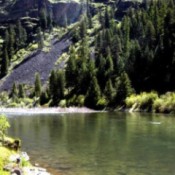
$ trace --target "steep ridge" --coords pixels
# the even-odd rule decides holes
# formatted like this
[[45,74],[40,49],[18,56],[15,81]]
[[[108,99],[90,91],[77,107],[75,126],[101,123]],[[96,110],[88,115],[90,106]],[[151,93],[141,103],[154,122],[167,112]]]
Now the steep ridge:
[[3,82],[0,86],[0,91],[6,91],[10,90],[14,82],[18,83],[16,84],[22,83],[26,84],[33,85],[35,78],[35,73],[37,72],[40,74],[42,83],[45,83],[48,79],[50,72],[54,67],[54,65],[57,60],[61,55],[64,52],[68,49],[71,44],[70,38],[69,35],[65,35],[62,39],[59,40],[53,39],[51,43],[51,50],[48,52],[38,51],[33,53],[26,58],[22,63],[15,67],[11,74],[5,78]]

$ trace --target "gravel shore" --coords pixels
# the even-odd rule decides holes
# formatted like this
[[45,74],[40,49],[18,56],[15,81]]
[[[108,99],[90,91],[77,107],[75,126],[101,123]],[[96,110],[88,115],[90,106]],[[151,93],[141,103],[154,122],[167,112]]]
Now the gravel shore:
[[56,108],[0,108],[0,113],[19,113],[24,114],[22,113],[27,114],[51,114],[68,113],[92,113],[97,111],[84,107],[79,108],[77,107],[72,107],[64,108],[56,107],[58,108],[54,107]]

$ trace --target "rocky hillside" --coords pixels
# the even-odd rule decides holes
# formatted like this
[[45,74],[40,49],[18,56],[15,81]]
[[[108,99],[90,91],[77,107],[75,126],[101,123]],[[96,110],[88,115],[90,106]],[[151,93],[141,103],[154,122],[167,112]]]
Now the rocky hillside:
[[5,0],[5,2],[1,0],[0,7],[0,23],[6,23],[10,21],[14,21],[20,18],[26,17],[27,16],[33,18],[38,18],[41,12],[40,10],[43,8],[46,8],[46,11],[47,15],[51,15],[54,22],[59,25],[59,24],[63,24],[63,21],[65,17],[69,20],[70,24],[76,21],[79,17],[82,12],[82,6],[79,2],[75,1],[62,1],[36,0]]
[[[69,36],[64,36],[61,40],[53,39],[51,42],[51,46],[50,52],[46,52],[42,51],[39,50],[30,54],[23,62],[16,66],[10,75],[4,78],[1,83],[0,87],[0,91],[7,91],[12,88],[14,82],[18,83],[19,84],[24,84],[33,85],[35,78],[35,74],[38,73],[40,74],[42,83],[45,83],[48,79],[49,75],[51,71],[54,67],[57,60],[61,55],[62,53],[66,51],[71,44],[71,42]],[[60,66],[63,65],[61,61]]]

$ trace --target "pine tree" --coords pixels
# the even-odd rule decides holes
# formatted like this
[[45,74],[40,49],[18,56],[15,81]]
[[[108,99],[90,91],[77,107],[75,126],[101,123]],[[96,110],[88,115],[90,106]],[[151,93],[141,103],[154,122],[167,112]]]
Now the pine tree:
[[15,40],[16,34],[14,28],[14,26],[12,25],[10,25],[9,32],[9,59],[11,60],[15,52]]
[[6,75],[8,72],[9,62],[9,58],[8,53],[6,47],[4,48],[4,52],[1,64],[1,75],[2,77]]
[[106,83],[105,89],[104,92],[105,95],[109,104],[111,104],[113,101],[115,94],[115,93],[112,83],[111,79],[109,79]]
[[18,97],[18,92],[16,83],[13,83],[12,89],[10,95],[9,94],[10,98],[12,98],[14,100],[16,100]]
[[25,96],[24,88],[22,84],[19,84],[19,85],[18,89],[19,87],[18,94],[19,99],[20,98],[24,98]]
[[81,21],[80,26],[80,30],[79,28],[80,32],[80,37],[83,38],[87,35],[87,21],[85,16],[84,19]]
[[9,45],[10,42],[9,33],[7,29],[5,32],[4,45],[4,46],[6,49],[10,47],[10,43]]
[[105,25],[104,23],[105,27],[106,28],[110,28],[110,17],[108,7],[106,7],[105,12]]
[[17,30],[16,34],[17,38],[16,42],[17,46],[18,49],[24,47],[26,44],[27,39],[27,35],[26,31],[22,26],[20,20],[18,20],[17,25]]
[[106,77],[106,82],[110,77],[111,79],[112,74],[113,76],[114,69],[113,58],[112,60],[110,48],[107,49],[108,51],[107,50],[108,54],[106,60],[105,71],[106,69],[105,73]]
[[36,97],[40,97],[41,93],[41,81],[39,73],[36,73],[35,76],[35,88],[34,93]]
[[65,84],[65,73],[61,70],[59,71],[58,71],[57,75],[58,73],[57,78],[57,83],[59,84],[57,84],[59,100],[63,99],[64,98]]
[[97,78],[94,76],[93,76],[88,90],[87,93],[85,100],[85,105],[88,107],[92,108],[96,108],[97,106],[98,101],[99,101],[101,96],[101,92],[100,88],[98,84]]
[[124,102],[124,101],[126,98],[127,97],[132,94],[133,90],[131,86],[131,82],[126,72],[123,72],[116,80],[116,92],[115,101],[117,105],[125,103]]
[[40,105],[44,105],[44,104],[48,103],[49,99],[47,91],[42,91],[40,98]]
[[106,81],[105,74],[106,68],[105,70],[106,64],[106,60],[101,54],[98,58],[97,56],[96,62],[97,72],[97,76],[99,84],[102,90],[105,88]]
[[67,87],[73,87],[74,84],[75,86],[76,72],[76,54],[75,49],[76,48],[72,47],[70,49],[70,55],[69,59],[67,63],[66,72],[65,70],[66,79]]
[[41,8],[39,13],[40,21],[42,29],[47,29],[47,24],[48,26],[47,22],[48,24],[47,17],[47,12],[46,7],[42,7],[44,8]]
[[56,86],[57,80],[57,76],[55,70],[52,70],[49,78],[49,94],[51,98],[52,99],[53,99],[55,91],[55,90],[57,87]]
[[38,48],[41,49],[44,47],[44,41],[43,37],[40,26],[37,30],[38,40]]

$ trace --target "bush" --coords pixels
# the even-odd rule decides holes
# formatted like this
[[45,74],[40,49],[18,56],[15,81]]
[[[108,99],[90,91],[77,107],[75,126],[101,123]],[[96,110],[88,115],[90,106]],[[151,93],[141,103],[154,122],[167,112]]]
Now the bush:
[[66,100],[64,99],[60,101],[59,104],[60,107],[65,108],[66,106]]
[[85,98],[85,96],[83,95],[79,95],[76,99],[76,105],[80,107],[84,106]]
[[153,107],[155,111],[155,112],[166,113],[175,112],[175,93],[171,92],[167,92],[166,94],[160,96],[160,98],[154,101],[153,106]]
[[138,95],[134,94],[133,94],[129,97],[126,98],[125,102],[126,106],[130,108],[134,105],[138,105],[137,106],[140,110],[144,110],[149,112],[152,111],[154,102],[157,98],[158,100],[158,94],[156,92],[152,92],[148,93],[146,92],[144,92]]
[[107,105],[108,104],[107,100],[103,97],[99,99],[97,103],[97,109],[102,110],[100,109],[104,109]]

